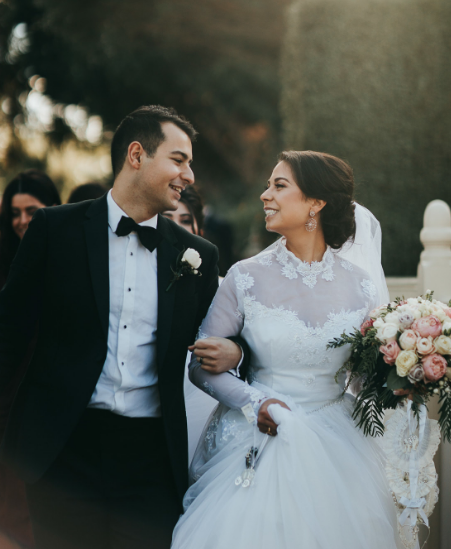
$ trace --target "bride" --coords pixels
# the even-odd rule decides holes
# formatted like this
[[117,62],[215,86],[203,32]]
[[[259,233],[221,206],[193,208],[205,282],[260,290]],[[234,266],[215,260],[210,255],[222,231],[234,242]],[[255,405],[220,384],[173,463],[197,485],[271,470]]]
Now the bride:
[[204,370],[195,357],[190,363],[190,380],[220,403],[208,421],[191,466],[192,484],[184,499],[185,513],[177,524],[173,537],[173,549],[394,549],[401,546],[397,535],[395,510],[384,474],[383,459],[375,441],[365,437],[352,421],[353,396],[343,393],[345,378],[334,379],[335,373],[349,357],[349,348],[327,349],[328,341],[361,325],[371,310],[388,299],[380,259],[380,227],[375,218],[364,208],[353,203],[354,182],[351,168],[343,161],[330,155],[307,151],[282,153],[261,198],[264,204],[267,230],[281,234],[282,238],[261,253],[232,267],[221,286],[201,327],[199,337],[242,335],[250,345],[252,355],[248,384],[227,373],[214,375]]

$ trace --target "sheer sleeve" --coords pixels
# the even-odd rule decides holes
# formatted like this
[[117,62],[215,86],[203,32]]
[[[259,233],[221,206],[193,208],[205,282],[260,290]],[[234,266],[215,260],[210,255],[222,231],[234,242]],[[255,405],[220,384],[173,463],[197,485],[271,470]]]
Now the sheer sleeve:
[[[243,328],[244,316],[243,300],[245,287],[253,283],[252,278],[249,274],[240,274],[238,263],[230,271],[220,286],[207,314],[199,330],[198,338],[202,339],[213,336],[220,337],[238,336]],[[232,375],[225,373],[216,375],[203,370],[194,356],[189,365],[189,377],[193,384],[223,404],[234,409],[241,409],[249,422],[256,420],[256,414],[261,403],[266,397],[264,393],[252,387],[247,383]]]

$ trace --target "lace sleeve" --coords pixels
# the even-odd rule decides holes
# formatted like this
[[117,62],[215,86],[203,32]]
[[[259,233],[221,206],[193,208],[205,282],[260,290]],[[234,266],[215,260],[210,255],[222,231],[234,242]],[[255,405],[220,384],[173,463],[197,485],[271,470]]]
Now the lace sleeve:
[[[202,339],[212,336],[223,337],[235,336],[240,334],[244,323],[244,315],[243,302],[244,292],[254,284],[252,278],[248,273],[244,274],[240,273],[238,266],[233,266],[219,288],[210,308],[200,328],[198,337]],[[194,356],[189,365],[189,377],[193,384],[223,404],[234,409],[241,409],[249,421],[255,421],[260,404],[265,399],[266,395],[234,376],[225,373],[216,375],[203,370]]]

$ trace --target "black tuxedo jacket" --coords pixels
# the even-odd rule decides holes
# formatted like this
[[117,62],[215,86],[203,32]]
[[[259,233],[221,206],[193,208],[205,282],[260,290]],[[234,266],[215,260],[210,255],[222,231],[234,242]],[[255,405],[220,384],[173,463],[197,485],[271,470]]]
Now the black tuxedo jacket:
[[[2,458],[13,467],[26,482],[33,482],[40,478],[60,452],[89,402],[106,359],[109,309],[108,211],[106,196],[96,200],[38,210],[23,239],[6,284],[0,295],[0,400],[7,390],[34,334],[39,327],[37,347],[9,414],[8,426],[2,445]],[[160,215],[157,227],[164,237],[157,249],[158,287],[157,362],[162,415],[175,480],[181,498],[187,487],[187,432],[183,390],[184,370],[187,348],[194,340],[199,326],[208,309],[218,285],[217,248],[205,240],[192,234]],[[188,275],[181,278],[166,292],[180,250],[190,247],[196,249],[202,257],[201,276]]]

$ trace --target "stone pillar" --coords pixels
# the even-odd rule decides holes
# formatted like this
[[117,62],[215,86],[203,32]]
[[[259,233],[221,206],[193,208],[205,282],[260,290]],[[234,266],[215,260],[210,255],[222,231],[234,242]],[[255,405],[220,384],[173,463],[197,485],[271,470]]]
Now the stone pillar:
[[[428,204],[424,214],[424,225],[419,237],[425,249],[421,254],[418,269],[418,275],[420,291],[424,294],[428,290],[434,290],[434,297],[446,303],[451,299],[451,212],[447,203],[441,200],[434,200]],[[435,461],[439,477],[439,504],[431,518],[431,532],[430,547],[436,549],[450,549],[451,543],[451,443],[442,443]],[[429,416],[437,419],[439,408],[437,401],[432,401],[429,406]]]

